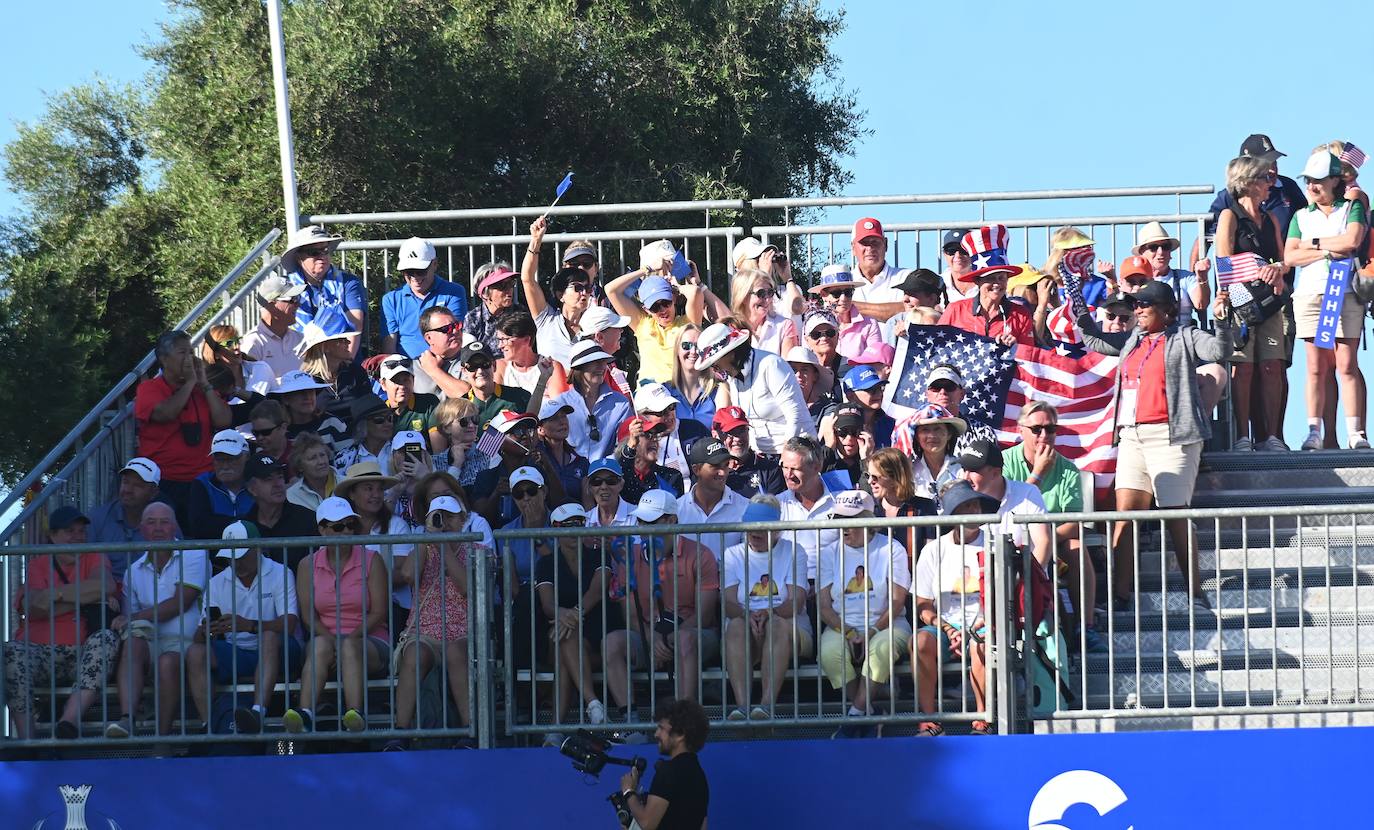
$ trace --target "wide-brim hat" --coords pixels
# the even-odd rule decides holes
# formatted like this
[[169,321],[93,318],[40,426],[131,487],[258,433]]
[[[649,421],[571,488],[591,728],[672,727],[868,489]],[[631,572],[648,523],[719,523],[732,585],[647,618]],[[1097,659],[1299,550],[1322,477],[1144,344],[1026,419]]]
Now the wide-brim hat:
[[354,485],[366,482],[380,482],[384,488],[388,488],[398,483],[399,479],[382,473],[377,461],[366,461],[353,464],[347,468],[345,477],[337,481],[334,490],[335,495],[346,498],[348,493]]
[[1083,247],[1095,246],[1095,241],[1080,231],[1076,228],[1068,228],[1067,234],[1061,239],[1055,241],[1053,245],[1054,249],[1065,251]]
[[1041,280],[1046,278],[1046,275],[1035,268],[1028,263],[1023,263],[1020,267],[1020,273],[1008,279],[1008,289],[1018,287],[1031,286],[1036,284]]
[[949,426],[957,435],[961,435],[967,431],[967,423],[963,418],[953,415],[944,407],[938,404],[927,404],[916,411],[912,416],[912,422],[915,427],[942,424]]
[[790,348],[785,357],[785,361],[790,364],[803,364],[812,366],[817,369],[821,388],[825,390],[833,389],[835,379],[834,372],[822,364],[818,356],[811,348],[803,345],[798,345]]
[[1132,255],[1140,255],[1140,252],[1145,245],[1158,242],[1164,242],[1168,243],[1170,251],[1176,251],[1181,245],[1180,239],[1169,235],[1160,222],[1152,221],[1144,225],[1140,230],[1137,236],[1136,243],[1131,249]]
[[329,305],[318,311],[312,320],[302,327],[302,341],[297,347],[297,356],[303,356],[314,347],[331,340],[346,340],[358,337],[360,334],[337,308]]
[[723,323],[714,323],[701,333],[698,342],[697,370],[706,370],[716,363],[725,355],[750,339],[750,334],[747,330],[739,329]]
[[331,251],[335,250],[343,240],[341,236],[330,234],[320,225],[311,225],[300,229],[290,235],[288,244],[280,259],[281,269],[287,273],[294,271],[298,264],[297,251],[301,248],[317,244],[328,244]]

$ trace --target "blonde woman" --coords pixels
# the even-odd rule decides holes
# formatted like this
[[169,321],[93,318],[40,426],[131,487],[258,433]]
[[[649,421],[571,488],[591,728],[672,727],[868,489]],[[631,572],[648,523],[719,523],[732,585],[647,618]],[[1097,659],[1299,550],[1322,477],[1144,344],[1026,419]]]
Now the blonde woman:
[[702,329],[695,324],[691,324],[680,330],[675,347],[676,359],[671,384],[665,386],[677,401],[677,416],[679,420],[696,420],[710,430],[716,409],[729,405],[727,390],[717,379],[713,373],[699,371],[697,367],[697,343]]
[[752,334],[755,347],[784,356],[791,348],[801,343],[794,320],[777,312],[778,286],[771,276],[755,268],[743,268],[731,277],[730,306],[732,314],[744,323]]

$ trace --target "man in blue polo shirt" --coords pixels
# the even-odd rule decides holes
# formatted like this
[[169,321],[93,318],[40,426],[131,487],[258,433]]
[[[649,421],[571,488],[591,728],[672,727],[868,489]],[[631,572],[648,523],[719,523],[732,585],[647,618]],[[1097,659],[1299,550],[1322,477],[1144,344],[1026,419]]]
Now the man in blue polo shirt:
[[442,306],[451,309],[456,320],[464,320],[468,307],[467,295],[462,287],[437,275],[437,256],[435,247],[427,240],[412,236],[401,246],[397,269],[404,283],[383,296],[381,304],[384,334],[382,352],[400,352],[414,359],[429,348],[418,323],[422,312],[431,307]]
[[[1244,141],[1239,150],[1238,156],[1259,158],[1270,163],[1276,178],[1271,182],[1269,193],[1261,204],[1261,208],[1272,215],[1282,237],[1286,239],[1291,216],[1308,205],[1304,190],[1293,179],[1278,174],[1278,159],[1287,155],[1277,150],[1267,136],[1262,134],[1252,134]],[[1235,200],[1227,187],[1221,187],[1209,209],[1214,216],[1218,216],[1235,205]],[[1207,223],[1206,231],[1209,238],[1214,234],[1216,224],[1214,220]],[[1193,261],[1199,258],[1195,247]]]
[[[280,262],[281,269],[293,283],[305,286],[305,290],[299,295],[300,302],[293,327],[300,332],[325,308],[334,308],[347,320],[353,331],[362,332],[367,306],[362,284],[358,277],[334,266],[332,257],[343,237],[330,234],[320,225],[304,227],[293,234]],[[360,338],[351,341],[352,354],[356,355]]]

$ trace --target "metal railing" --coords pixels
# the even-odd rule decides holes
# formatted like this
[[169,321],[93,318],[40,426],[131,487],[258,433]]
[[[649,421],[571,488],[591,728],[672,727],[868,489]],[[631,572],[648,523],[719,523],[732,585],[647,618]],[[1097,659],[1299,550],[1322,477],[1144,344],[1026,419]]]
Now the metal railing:
[[[418,730],[396,722],[398,681],[445,696],[452,687],[376,665],[362,701],[342,702],[343,669],[335,665],[325,699],[341,700],[331,718],[317,718],[315,733],[283,735],[279,714],[303,693],[286,663],[263,735],[205,734],[203,722],[185,709],[173,721],[171,734],[144,736],[137,743],[470,737],[484,747],[585,728],[636,731],[653,727],[648,715],[663,697],[687,696],[703,701],[714,725],[732,733],[804,735],[839,728],[844,734],[909,733],[926,724],[963,726],[985,720],[1003,734],[1087,719],[1157,719],[1276,713],[1341,713],[1374,711],[1367,689],[1373,671],[1364,554],[1374,541],[1374,505],[1319,507],[835,520],[771,523],[501,530],[494,533],[499,556],[473,555],[467,559],[469,648],[457,667],[444,649],[434,663],[439,680],[465,669],[470,709],[463,716]],[[1077,607],[1088,585],[1087,571],[1047,571],[1053,601],[1042,626],[1018,624],[1019,608],[1035,608],[1035,527],[1045,527],[1055,562],[1095,558],[1103,614]],[[399,569],[404,545],[479,541],[478,534],[427,534],[357,537],[363,544],[392,550],[387,566],[390,601],[407,594]],[[645,553],[649,534],[668,535],[725,551],[713,575],[708,560],[683,548],[655,581]],[[49,737],[67,687],[54,676],[33,691],[45,716],[37,737],[5,746],[72,745]],[[69,546],[66,553],[217,548],[238,543],[217,541]],[[769,552],[768,581],[746,564],[734,535],[772,533],[753,547]],[[1105,557],[1096,530],[1117,531],[1135,533],[1136,557]],[[922,618],[929,610],[960,631],[965,646],[953,650]],[[117,715],[109,686],[88,703],[103,725]],[[59,549],[49,545],[8,547],[3,555],[32,562]],[[264,539],[264,547],[313,549],[324,539]],[[358,707],[367,733],[351,734],[334,720]],[[160,686],[186,707],[186,678],[180,674]],[[958,528],[977,526],[984,536],[960,548]],[[842,584],[859,603],[824,605]],[[401,632],[399,605],[385,616],[393,642]],[[915,536],[924,541],[913,564],[903,546]],[[1181,573],[1169,568],[1171,548],[1182,543]],[[899,602],[903,582],[922,600]],[[90,736],[78,744],[106,744],[120,740]],[[16,692],[0,686],[0,708]],[[1103,638],[1102,650],[1094,649],[1089,629]],[[427,594],[409,591],[412,609]],[[1018,554],[1013,537],[1033,547]],[[745,624],[749,637],[730,633]]]

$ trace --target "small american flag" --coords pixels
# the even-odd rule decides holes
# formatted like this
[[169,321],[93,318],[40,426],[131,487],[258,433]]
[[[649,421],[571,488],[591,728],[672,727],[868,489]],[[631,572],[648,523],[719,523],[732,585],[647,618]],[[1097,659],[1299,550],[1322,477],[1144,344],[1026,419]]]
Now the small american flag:
[[488,426],[475,446],[477,450],[490,457],[495,457],[500,449],[506,436],[502,433],[490,426]]
[[1358,169],[1362,166],[1366,159],[1365,153],[1352,143],[1346,143],[1342,152],[1339,157],[1340,161],[1347,163]]
[[1256,253],[1242,253],[1227,257],[1217,257],[1217,276],[1219,285],[1226,286],[1236,283],[1242,283],[1259,279],[1259,269],[1267,263]]

